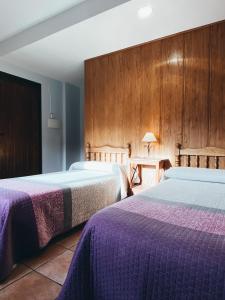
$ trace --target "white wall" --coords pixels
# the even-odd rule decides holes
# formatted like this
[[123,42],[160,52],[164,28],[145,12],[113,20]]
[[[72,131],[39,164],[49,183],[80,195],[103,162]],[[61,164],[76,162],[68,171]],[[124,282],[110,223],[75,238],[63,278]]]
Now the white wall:
[[[37,82],[41,84],[42,106],[42,172],[45,173],[50,172],[59,171],[63,169],[63,131],[65,123],[65,119],[63,117],[63,104],[64,98],[63,87],[64,83],[59,81],[48,78],[16,67],[7,63],[0,59],[0,71],[8,73],[30,80]],[[62,125],[60,129],[54,129],[48,128],[48,117],[49,113],[50,101],[49,90],[51,91],[52,97],[52,108],[54,113],[56,117],[62,121]]]

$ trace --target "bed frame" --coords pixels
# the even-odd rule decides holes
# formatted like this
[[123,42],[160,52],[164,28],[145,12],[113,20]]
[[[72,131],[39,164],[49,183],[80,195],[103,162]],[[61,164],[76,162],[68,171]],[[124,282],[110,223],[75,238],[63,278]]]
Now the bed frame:
[[220,163],[222,158],[224,159],[225,157],[225,149],[213,147],[208,147],[197,149],[188,148],[184,149],[181,144],[177,144],[176,147],[177,147],[176,160],[175,162],[176,166],[182,166],[191,167],[191,166],[199,168],[200,167],[219,169],[219,168],[224,168],[224,162],[222,167]]
[[97,161],[114,162],[121,164],[127,164],[129,157],[130,159],[131,153],[131,146],[129,143],[126,148],[121,148],[105,145],[106,146],[96,147],[91,147],[90,143],[87,143],[86,148],[86,160],[90,161],[91,160]]

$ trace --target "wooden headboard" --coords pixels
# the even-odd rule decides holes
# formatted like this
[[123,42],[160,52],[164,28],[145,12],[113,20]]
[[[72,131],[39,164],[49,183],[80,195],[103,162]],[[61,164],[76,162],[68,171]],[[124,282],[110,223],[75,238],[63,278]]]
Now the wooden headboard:
[[86,148],[86,160],[102,161],[109,162],[116,162],[120,164],[126,164],[131,155],[131,146],[129,143],[126,148],[121,148],[105,145],[106,146],[96,147],[91,147],[90,143],[87,143]]
[[221,158],[225,158],[225,149],[213,147],[207,147],[198,149],[194,149],[190,148],[183,149],[181,144],[177,144],[176,162],[176,166],[197,167],[201,167],[218,169],[221,168],[220,164],[220,160]]

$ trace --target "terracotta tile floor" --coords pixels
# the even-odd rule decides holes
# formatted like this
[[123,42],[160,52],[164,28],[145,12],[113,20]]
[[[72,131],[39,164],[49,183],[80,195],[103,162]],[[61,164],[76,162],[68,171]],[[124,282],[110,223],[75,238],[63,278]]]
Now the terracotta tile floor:
[[73,256],[73,253],[79,240],[83,226],[79,226],[68,233],[57,238],[47,247],[36,256],[25,260],[16,266],[11,274],[4,282],[0,282],[0,300],[54,300],[58,295],[66,277],[71,260]]

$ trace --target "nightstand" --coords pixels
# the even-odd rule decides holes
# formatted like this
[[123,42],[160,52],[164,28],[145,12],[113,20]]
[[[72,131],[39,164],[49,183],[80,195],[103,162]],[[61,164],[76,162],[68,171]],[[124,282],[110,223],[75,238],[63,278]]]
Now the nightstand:
[[155,168],[155,181],[157,184],[160,180],[160,175],[161,171],[167,169],[170,164],[169,160],[167,159],[159,159],[149,158],[133,157],[132,159],[131,157],[129,161],[130,165],[130,181],[131,187],[134,186],[133,181],[134,177],[137,171],[140,179],[140,186],[142,183],[142,168],[145,167],[150,167]]

